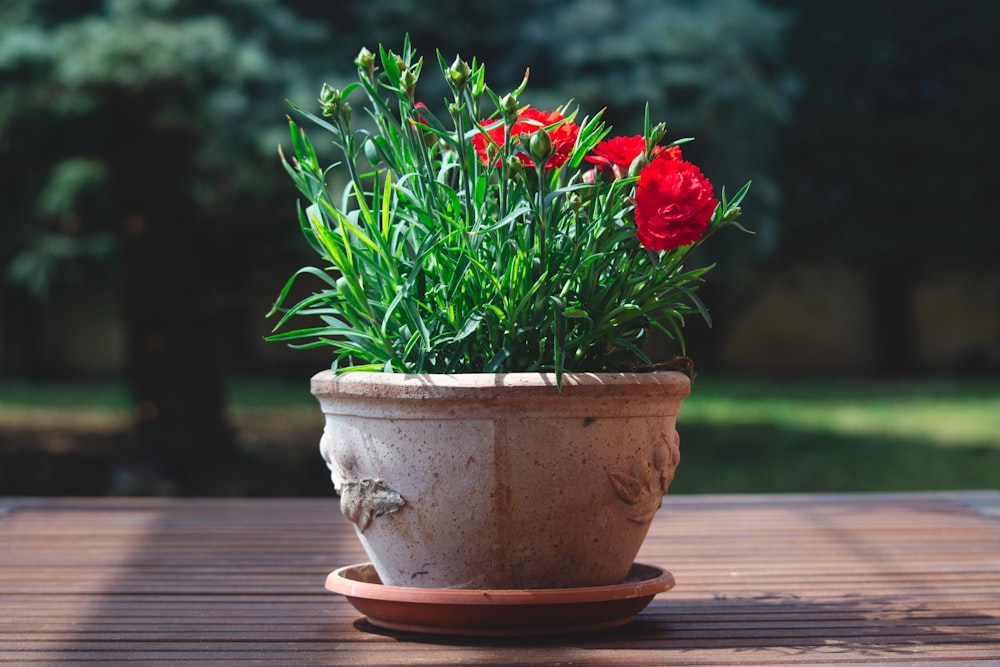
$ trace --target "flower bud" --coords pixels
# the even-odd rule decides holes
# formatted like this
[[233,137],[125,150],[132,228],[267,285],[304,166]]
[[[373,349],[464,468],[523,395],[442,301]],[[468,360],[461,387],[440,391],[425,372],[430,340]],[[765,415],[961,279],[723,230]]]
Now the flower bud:
[[360,70],[363,70],[369,80],[374,80],[375,64],[376,59],[374,54],[364,47],[363,46],[354,62]]
[[474,76],[469,79],[473,85],[472,94],[473,98],[478,99],[482,97],[486,89],[485,77],[481,76]]
[[650,137],[652,141],[651,142],[654,146],[659,143],[661,139],[665,136],[666,132],[666,124],[662,122],[654,126],[651,130]]
[[341,91],[330,86],[324,82],[322,87],[319,99],[322,115],[326,117],[333,117],[338,115],[340,110],[342,95]]
[[552,156],[553,148],[551,138],[544,128],[541,128],[531,135],[528,147],[528,151],[533,160],[539,165],[543,164]]
[[517,118],[518,114],[518,99],[512,94],[507,94],[501,98],[500,103],[505,123],[511,126]]
[[451,66],[445,72],[447,79],[454,90],[460,90],[464,88],[468,81],[471,74],[470,66],[457,55],[455,60]]
[[511,156],[506,159],[507,171],[510,178],[515,178],[523,171],[524,163],[516,156]]
[[376,167],[383,161],[373,140],[370,139],[365,141],[363,145],[365,156],[371,166]]
[[438,140],[434,132],[418,129],[414,123],[419,123],[422,125],[428,125],[428,119],[420,111],[425,111],[430,115],[429,109],[423,101],[415,103],[413,111],[415,119],[411,118],[410,122],[414,130],[421,132],[422,143],[428,148],[434,145]]
[[634,158],[629,167],[628,172],[628,177],[637,177],[646,166],[650,163],[645,153],[646,152],[641,152]]
[[403,92],[411,103],[414,101],[415,88],[417,81],[417,77],[413,70],[408,68],[401,73],[400,82]]

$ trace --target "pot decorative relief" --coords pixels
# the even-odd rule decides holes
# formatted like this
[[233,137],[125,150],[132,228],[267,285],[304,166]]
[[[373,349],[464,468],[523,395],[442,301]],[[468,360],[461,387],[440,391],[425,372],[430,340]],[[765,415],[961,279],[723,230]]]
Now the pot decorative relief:
[[471,589],[546,589],[614,586],[624,582],[679,462],[679,441],[674,423],[681,403],[690,391],[690,379],[681,372],[565,374],[559,390],[554,375],[541,373],[424,375],[325,371],[313,376],[311,387],[326,417],[321,447],[345,516],[349,519],[384,586]]

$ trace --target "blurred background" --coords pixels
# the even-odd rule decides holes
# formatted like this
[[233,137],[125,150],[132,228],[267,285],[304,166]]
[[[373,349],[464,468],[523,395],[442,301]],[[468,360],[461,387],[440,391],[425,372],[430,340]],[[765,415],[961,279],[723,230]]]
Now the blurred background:
[[619,135],[640,132],[645,100],[673,138],[695,136],[684,153],[729,193],[753,179],[742,220],[757,233],[716,236],[700,261],[719,262],[701,293],[713,314],[714,327],[688,322],[689,351],[700,373],[679,420],[684,458],[673,492],[822,491],[1000,487],[1000,234],[995,203],[1000,95],[1000,4],[989,0],[844,0],[523,0],[462,2],[276,0],[5,0],[0,7],[0,494],[332,495],[317,447],[323,420],[308,391],[308,376],[330,364],[329,353],[294,351],[262,340],[273,323],[264,317],[288,275],[313,259],[297,228],[294,190],[276,155],[286,137],[287,98],[313,108],[322,82],[345,85],[360,47],[400,49],[406,33],[426,61],[420,92],[427,100],[444,98],[434,53],[485,61],[490,86],[504,94],[532,68],[526,102],[549,109],[572,97],[586,114],[604,108]]

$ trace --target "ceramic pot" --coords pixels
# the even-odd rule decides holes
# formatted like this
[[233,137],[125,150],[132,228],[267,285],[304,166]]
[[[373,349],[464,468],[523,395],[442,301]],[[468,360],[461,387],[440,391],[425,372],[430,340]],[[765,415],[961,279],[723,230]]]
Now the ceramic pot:
[[313,377],[311,386],[326,418],[320,447],[342,505],[382,582],[389,586],[498,589],[585,587],[620,584],[625,579],[679,463],[679,441],[674,423],[682,400],[690,391],[689,377],[677,371],[611,374],[566,374],[560,391],[553,375],[540,373],[421,375],[321,372]]

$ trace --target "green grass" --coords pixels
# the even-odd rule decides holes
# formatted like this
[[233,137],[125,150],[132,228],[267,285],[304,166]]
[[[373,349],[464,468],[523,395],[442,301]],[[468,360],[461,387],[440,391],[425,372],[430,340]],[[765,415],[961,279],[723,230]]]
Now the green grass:
[[863,438],[895,438],[928,440],[944,447],[988,446],[1000,448],[1000,384],[929,381],[887,382],[834,380],[830,381],[751,381],[699,379],[683,408],[684,418],[701,423],[761,425]]
[[106,432],[120,430],[127,425],[129,411],[129,399],[125,388],[118,384],[103,383],[93,384],[54,384],[50,383],[0,382],[0,429],[42,429],[47,428],[96,432]]
[[946,382],[942,381],[878,382],[867,380],[737,380],[700,377],[682,408],[678,426],[682,443],[682,461],[672,492],[730,492],[867,491],[1000,488],[1000,384],[993,382]]
[[[691,396],[684,402],[678,422],[682,445],[682,460],[671,493],[921,490],[940,489],[1000,488],[1000,382],[923,381],[881,382],[866,380],[751,380],[699,376]],[[126,392],[118,385],[79,386],[0,383],[0,429],[18,428],[111,431],[127,426],[129,409]],[[270,438],[275,446],[266,449],[277,454],[293,445],[315,449],[321,427],[318,408],[308,391],[308,383],[240,382],[231,384],[229,413],[235,421],[245,420],[252,425],[246,430],[258,445]]]
[[[68,430],[74,429],[102,431],[127,428],[131,408],[125,386],[115,383],[74,384],[54,383],[0,382],[0,428],[39,428],[52,427]],[[239,381],[233,382],[227,387],[228,401],[227,410],[231,418],[237,419],[250,414],[277,419],[290,414],[317,413],[317,404],[309,392],[309,384],[307,379],[300,383]]]

